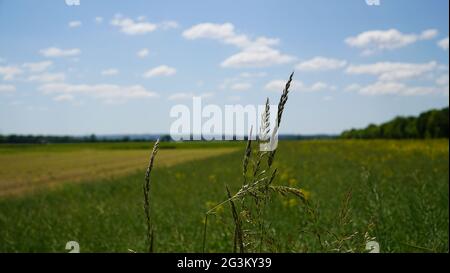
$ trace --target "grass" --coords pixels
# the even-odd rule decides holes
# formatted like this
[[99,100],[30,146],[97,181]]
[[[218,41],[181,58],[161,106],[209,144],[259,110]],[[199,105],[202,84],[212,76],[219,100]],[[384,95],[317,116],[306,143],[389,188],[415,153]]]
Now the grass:
[[[284,185],[301,188],[307,191],[317,213],[315,222],[310,220],[312,216],[295,196],[287,198],[274,193],[268,213],[271,226],[268,231],[276,239],[267,251],[294,252],[313,252],[332,251],[337,246],[347,242],[338,240],[357,231],[360,237],[367,231],[380,243],[381,252],[448,252],[449,208],[448,204],[449,176],[449,140],[401,141],[360,141],[332,140],[327,141],[280,141],[276,159],[272,166],[280,170],[273,183],[274,187]],[[138,171],[124,176],[112,178],[92,178],[93,183],[65,184],[55,191],[43,191],[12,198],[0,197],[0,252],[65,252],[66,241],[79,241],[81,252],[127,252],[129,248],[139,252],[148,252],[147,233],[142,198],[142,183],[149,152],[148,143],[143,166]],[[236,192],[242,187],[242,154],[245,149],[245,143],[237,143],[239,150],[204,160],[190,161],[167,167],[159,167],[152,172],[152,216],[155,233],[154,248],[155,252],[202,252],[204,213],[226,198],[225,184],[229,184],[230,192]],[[230,223],[234,222],[232,213],[228,205],[218,209],[208,220],[207,252],[232,252],[235,228]],[[326,231],[321,245],[314,233],[319,228]],[[155,161],[156,166],[164,153],[163,148]],[[347,207],[343,217],[339,216],[344,203]],[[349,219],[343,224],[338,223],[341,218]],[[351,199],[345,203],[351,189]]]
[[[124,148],[120,149],[120,143],[107,144],[99,143],[99,148],[92,144],[35,145],[33,148],[27,145],[10,146],[0,146],[0,196],[17,195],[29,191],[45,189],[51,187],[58,187],[65,182],[74,182],[124,176],[141,169],[147,164],[148,150],[151,144],[146,143],[144,150],[142,143],[122,143]],[[171,166],[185,161],[202,159],[234,151],[237,147],[213,144],[209,149],[200,144],[192,143],[184,147],[178,144],[172,145],[162,144],[162,149],[156,167]]]
[[159,148],[159,138],[155,143],[149,160],[149,164],[146,171],[144,180],[145,182],[143,187],[144,199],[144,210],[146,218],[147,228],[147,239],[149,247],[149,253],[153,252],[153,248],[154,234],[153,224],[151,218],[151,202],[150,193],[151,185],[150,180],[151,172],[153,168],[155,158]]

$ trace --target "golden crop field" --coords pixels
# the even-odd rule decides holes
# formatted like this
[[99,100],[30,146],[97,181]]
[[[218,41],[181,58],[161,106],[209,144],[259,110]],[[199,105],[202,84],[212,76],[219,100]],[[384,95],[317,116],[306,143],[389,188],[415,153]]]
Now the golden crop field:
[[[85,147],[79,150],[69,149],[42,151],[37,152],[25,149],[12,152],[0,151],[0,196],[13,195],[48,187],[57,187],[66,182],[94,181],[102,179],[120,177],[145,168],[148,163],[149,150],[141,149],[100,149]],[[155,167],[169,167],[184,162],[203,159],[236,151],[235,148],[207,148],[203,149],[162,149]]]

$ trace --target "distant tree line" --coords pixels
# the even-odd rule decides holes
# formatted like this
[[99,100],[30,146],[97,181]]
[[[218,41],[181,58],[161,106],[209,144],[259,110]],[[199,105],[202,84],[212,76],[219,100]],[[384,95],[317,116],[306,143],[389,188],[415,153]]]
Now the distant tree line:
[[28,143],[32,144],[59,143],[70,143],[91,142],[97,142],[97,136],[93,135],[81,137],[67,136],[57,136],[35,135],[20,135],[13,134],[9,135],[0,135],[0,143]]
[[[398,117],[388,122],[379,125],[371,124],[367,127],[363,129],[353,129],[345,131],[340,135],[340,138],[349,139],[414,139],[437,138],[449,138],[449,108],[447,107],[440,110],[433,110],[422,113],[417,117]],[[87,136],[61,136],[39,135],[20,135],[12,134],[10,135],[0,135],[0,143],[21,143],[38,144],[55,143],[110,142],[147,141],[154,140],[155,136],[147,137],[131,136],[111,137],[98,137],[94,134]],[[290,140],[315,139],[325,139],[336,138],[332,135],[316,135],[312,136],[292,135],[280,135],[279,139]],[[172,141],[172,138],[168,135],[159,136],[161,141]]]
[[341,138],[352,139],[356,138],[363,139],[414,139],[437,138],[449,138],[449,108],[447,107],[440,110],[433,110],[422,113],[417,117],[397,117],[390,121],[379,125],[370,124],[369,126],[363,129],[353,129],[345,131],[341,134]]
[[[62,136],[40,135],[20,135],[13,134],[9,135],[0,135],[0,143],[21,144],[36,144],[59,143],[84,143],[107,142],[125,142],[132,141],[136,142],[149,141],[149,138],[143,137],[141,138],[137,137],[133,137],[132,140],[129,136],[117,137],[99,137],[94,134],[87,136]],[[164,135],[160,137],[161,141],[168,141],[169,136]]]

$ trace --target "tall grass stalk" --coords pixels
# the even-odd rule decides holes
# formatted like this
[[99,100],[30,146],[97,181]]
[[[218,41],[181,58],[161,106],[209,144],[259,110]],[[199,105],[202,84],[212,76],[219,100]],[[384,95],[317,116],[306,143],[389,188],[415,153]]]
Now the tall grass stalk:
[[159,145],[159,138],[155,143],[149,160],[149,164],[146,171],[144,179],[143,191],[144,195],[144,210],[146,218],[147,230],[147,234],[148,250],[151,254],[153,252],[154,238],[154,230],[152,221],[151,216],[150,193],[151,185],[151,180],[150,178],[155,158],[158,151]]
[[[214,212],[219,207],[229,202],[235,226],[233,247],[233,251],[237,253],[237,246],[239,246],[239,252],[260,252],[268,249],[265,242],[271,242],[270,237],[267,241],[265,236],[268,236],[266,215],[266,210],[270,200],[270,193],[275,192],[284,196],[291,194],[303,200],[306,200],[306,195],[304,190],[285,186],[275,186],[271,185],[274,180],[277,173],[277,169],[272,169],[275,154],[275,150],[269,150],[261,149],[255,152],[252,148],[252,129],[251,127],[243,160],[243,182],[241,188],[232,196],[227,186],[227,199],[221,202],[206,212],[206,217]],[[266,101],[266,106],[261,118],[261,122],[258,140],[258,144],[264,144],[273,145],[274,138],[280,125],[283,112],[288,98],[289,90],[293,76],[292,72],[284,88],[278,104],[278,108],[275,127],[271,133],[270,124],[270,107],[268,98]],[[206,242],[207,221],[205,221],[203,246],[205,246]]]

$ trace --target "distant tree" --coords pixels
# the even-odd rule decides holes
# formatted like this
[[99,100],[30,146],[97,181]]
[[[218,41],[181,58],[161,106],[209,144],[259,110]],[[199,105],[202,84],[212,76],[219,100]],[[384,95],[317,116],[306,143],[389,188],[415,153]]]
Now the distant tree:
[[406,119],[406,125],[404,129],[404,137],[407,138],[413,139],[418,138],[420,137],[418,132],[417,123],[417,119],[410,117]]
[[380,128],[374,124],[370,124],[364,131],[363,137],[371,139],[378,138],[380,137]]
[[160,141],[163,142],[168,142],[172,141],[172,139],[170,135],[163,135],[160,137]]
[[97,138],[95,134],[92,134],[89,136],[89,140],[87,141],[92,142],[97,142]]

